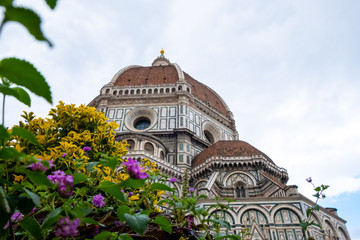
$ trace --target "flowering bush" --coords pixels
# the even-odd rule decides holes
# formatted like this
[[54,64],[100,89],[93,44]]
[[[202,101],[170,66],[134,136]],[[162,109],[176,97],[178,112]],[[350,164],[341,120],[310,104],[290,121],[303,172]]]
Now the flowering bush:
[[[169,239],[210,238],[210,228],[205,225],[206,221],[215,221],[207,218],[207,209],[196,209],[197,200],[203,196],[196,198],[192,195],[194,190],[188,188],[187,172],[183,182],[183,196],[179,198],[175,196],[162,200],[162,197],[166,191],[169,195],[175,190],[167,186],[167,181],[174,182],[178,180],[162,176],[156,168],[155,164],[146,159],[136,160],[130,158],[125,161],[121,158],[126,152],[126,143],[116,142],[114,138],[117,124],[108,122],[103,113],[97,112],[95,108],[65,104],[61,102],[49,112],[50,118],[36,118],[32,112],[22,115],[25,120],[9,130],[4,125],[4,107],[3,110],[3,119],[0,130],[0,239],[58,239],[62,238],[83,239],[131,239],[145,235],[149,235],[159,239]],[[22,86],[52,103],[52,99],[50,89],[44,78],[32,64],[26,61],[14,58],[0,59],[0,91],[5,96],[12,96],[30,107],[30,97],[22,87],[10,87],[14,84]],[[29,9],[13,6],[13,1],[8,1],[1,5],[6,16],[0,26],[0,30],[9,21],[16,21],[25,26],[36,39],[52,44],[41,32],[39,17],[36,13]],[[214,239],[227,238],[219,233],[219,225],[213,224]],[[50,8],[55,8],[57,1],[46,1]],[[229,227],[218,219],[222,226]],[[195,220],[201,224],[195,226]],[[162,212],[159,207],[167,210]],[[232,239],[239,239],[235,235]],[[21,17],[26,16],[26,20]]]

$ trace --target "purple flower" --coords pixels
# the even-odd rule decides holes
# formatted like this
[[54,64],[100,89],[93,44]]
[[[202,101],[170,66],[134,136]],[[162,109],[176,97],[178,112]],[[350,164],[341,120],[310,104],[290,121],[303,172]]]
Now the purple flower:
[[[13,223],[17,223],[22,220],[24,216],[23,214],[19,212],[15,212],[11,217],[10,219]],[[10,222],[8,221],[4,227],[4,229],[6,229],[10,226]],[[13,225],[13,229],[14,228],[18,225]]]
[[131,177],[137,179],[144,179],[148,177],[148,175],[145,171],[143,167],[141,167],[139,163],[135,160],[131,159],[133,158],[128,158],[128,160],[129,161],[121,163],[126,166],[127,166],[127,170]]
[[194,217],[192,216],[188,216],[186,217],[188,224],[188,229],[192,230],[191,229],[191,226],[194,221]]
[[129,197],[133,195],[135,193],[131,192],[128,192],[130,193],[127,193],[128,198]]
[[51,173],[54,175],[49,175],[47,178],[54,184],[58,184],[58,191],[61,197],[70,197],[73,193],[73,176],[71,175],[66,175],[65,172],[61,171],[62,170],[58,170]]
[[189,188],[188,191],[190,192],[194,192],[196,190],[193,188]]
[[171,183],[173,183],[177,181],[177,179],[175,178],[170,178],[169,181]]
[[55,227],[56,230],[55,235],[55,236],[60,237],[73,237],[78,235],[79,233],[77,228],[79,225],[81,221],[80,219],[75,219],[72,221],[68,218],[70,217],[63,217],[62,219],[61,217]]
[[125,190],[121,189],[121,192],[124,193],[124,191]]
[[88,146],[84,146],[86,147],[83,147],[83,151],[91,151],[91,147]]
[[48,170],[50,168],[55,167],[55,164],[54,166],[53,161],[49,161],[49,168],[45,167],[41,162],[36,162],[29,165],[27,167],[34,171],[39,171],[44,172]]
[[312,183],[312,178],[310,177],[305,180],[310,183],[311,181]]
[[99,207],[101,208],[105,206],[106,202],[102,201],[104,200],[104,197],[100,194],[93,196],[93,198],[92,202],[95,207]]
[[64,153],[60,156],[63,158],[65,158],[67,155],[67,153]]

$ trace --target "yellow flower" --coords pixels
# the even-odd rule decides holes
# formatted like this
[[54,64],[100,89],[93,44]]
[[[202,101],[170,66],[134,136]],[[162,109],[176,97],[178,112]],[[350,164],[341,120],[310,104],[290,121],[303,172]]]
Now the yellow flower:
[[130,197],[130,200],[139,200],[139,196],[138,195],[134,195]]
[[14,178],[14,183],[19,182],[23,182],[24,178],[22,175],[17,175],[13,174]]
[[162,197],[160,196],[165,193],[165,191],[159,191],[157,194],[158,197]]

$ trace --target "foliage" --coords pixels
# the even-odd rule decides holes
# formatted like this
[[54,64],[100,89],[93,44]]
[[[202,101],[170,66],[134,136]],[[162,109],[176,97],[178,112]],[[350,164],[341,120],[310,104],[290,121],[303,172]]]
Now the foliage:
[[[316,199],[315,205],[311,207],[308,207],[307,211],[306,212],[306,219],[305,219],[300,222],[300,226],[302,229],[303,235],[303,239],[307,238],[306,237],[306,232],[310,226],[316,226],[320,228],[321,228],[321,226],[314,222],[316,221],[310,221],[311,215],[314,211],[319,211],[320,209],[320,205],[319,207],[318,202],[320,199],[324,199],[326,197],[324,193],[323,193],[328,187],[329,189],[329,185],[322,185],[315,187],[315,185],[314,185],[311,177],[310,177],[305,180],[308,182],[314,187],[315,194],[313,195]],[[310,237],[309,237],[309,240],[313,239]]]

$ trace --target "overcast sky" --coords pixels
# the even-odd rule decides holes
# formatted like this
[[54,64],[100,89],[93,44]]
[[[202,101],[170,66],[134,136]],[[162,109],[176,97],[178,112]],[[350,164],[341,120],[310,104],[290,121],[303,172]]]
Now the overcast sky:
[[[44,33],[55,45],[51,50],[46,44],[37,42],[19,24],[9,23],[4,27],[0,40],[0,57],[16,56],[31,61],[46,78],[51,87],[55,104],[60,100],[68,103],[87,104],[98,95],[100,88],[109,81],[118,70],[129,65],[149,66],[158,55],[161,48],[165,48],[165,56],[172,62],[178,63],[183,70],[199,81],[209,86],[223,98],[233,112],[240,138],[267,154],[278,166],[286,168],[290,176],[289,184],[298,185],[300,192],[311,198],[312,188],[304,179],[311,176],[316,184],[328,184],[327,199],[319,203],[325,207],[336,207],[340,216],[348,221],[348,226],[352,239],[360,240],[360,87],[360,32],[360,1],[304,0],[283,1],[273,0],[245,1],[241,0],[197,1],[118,1],[60,0],[55,11],[51,11],[42,0],[35,0],[31,6],[42,15]],[[29,111],[30,109],[8,98],[6,108],[6,125],[10,126],[17,123],[23,110]],[[34,95],[31,109],[38,116],[44,117],[52,106]],[[27,1],[14,1],[20,5],[29,6]]]

